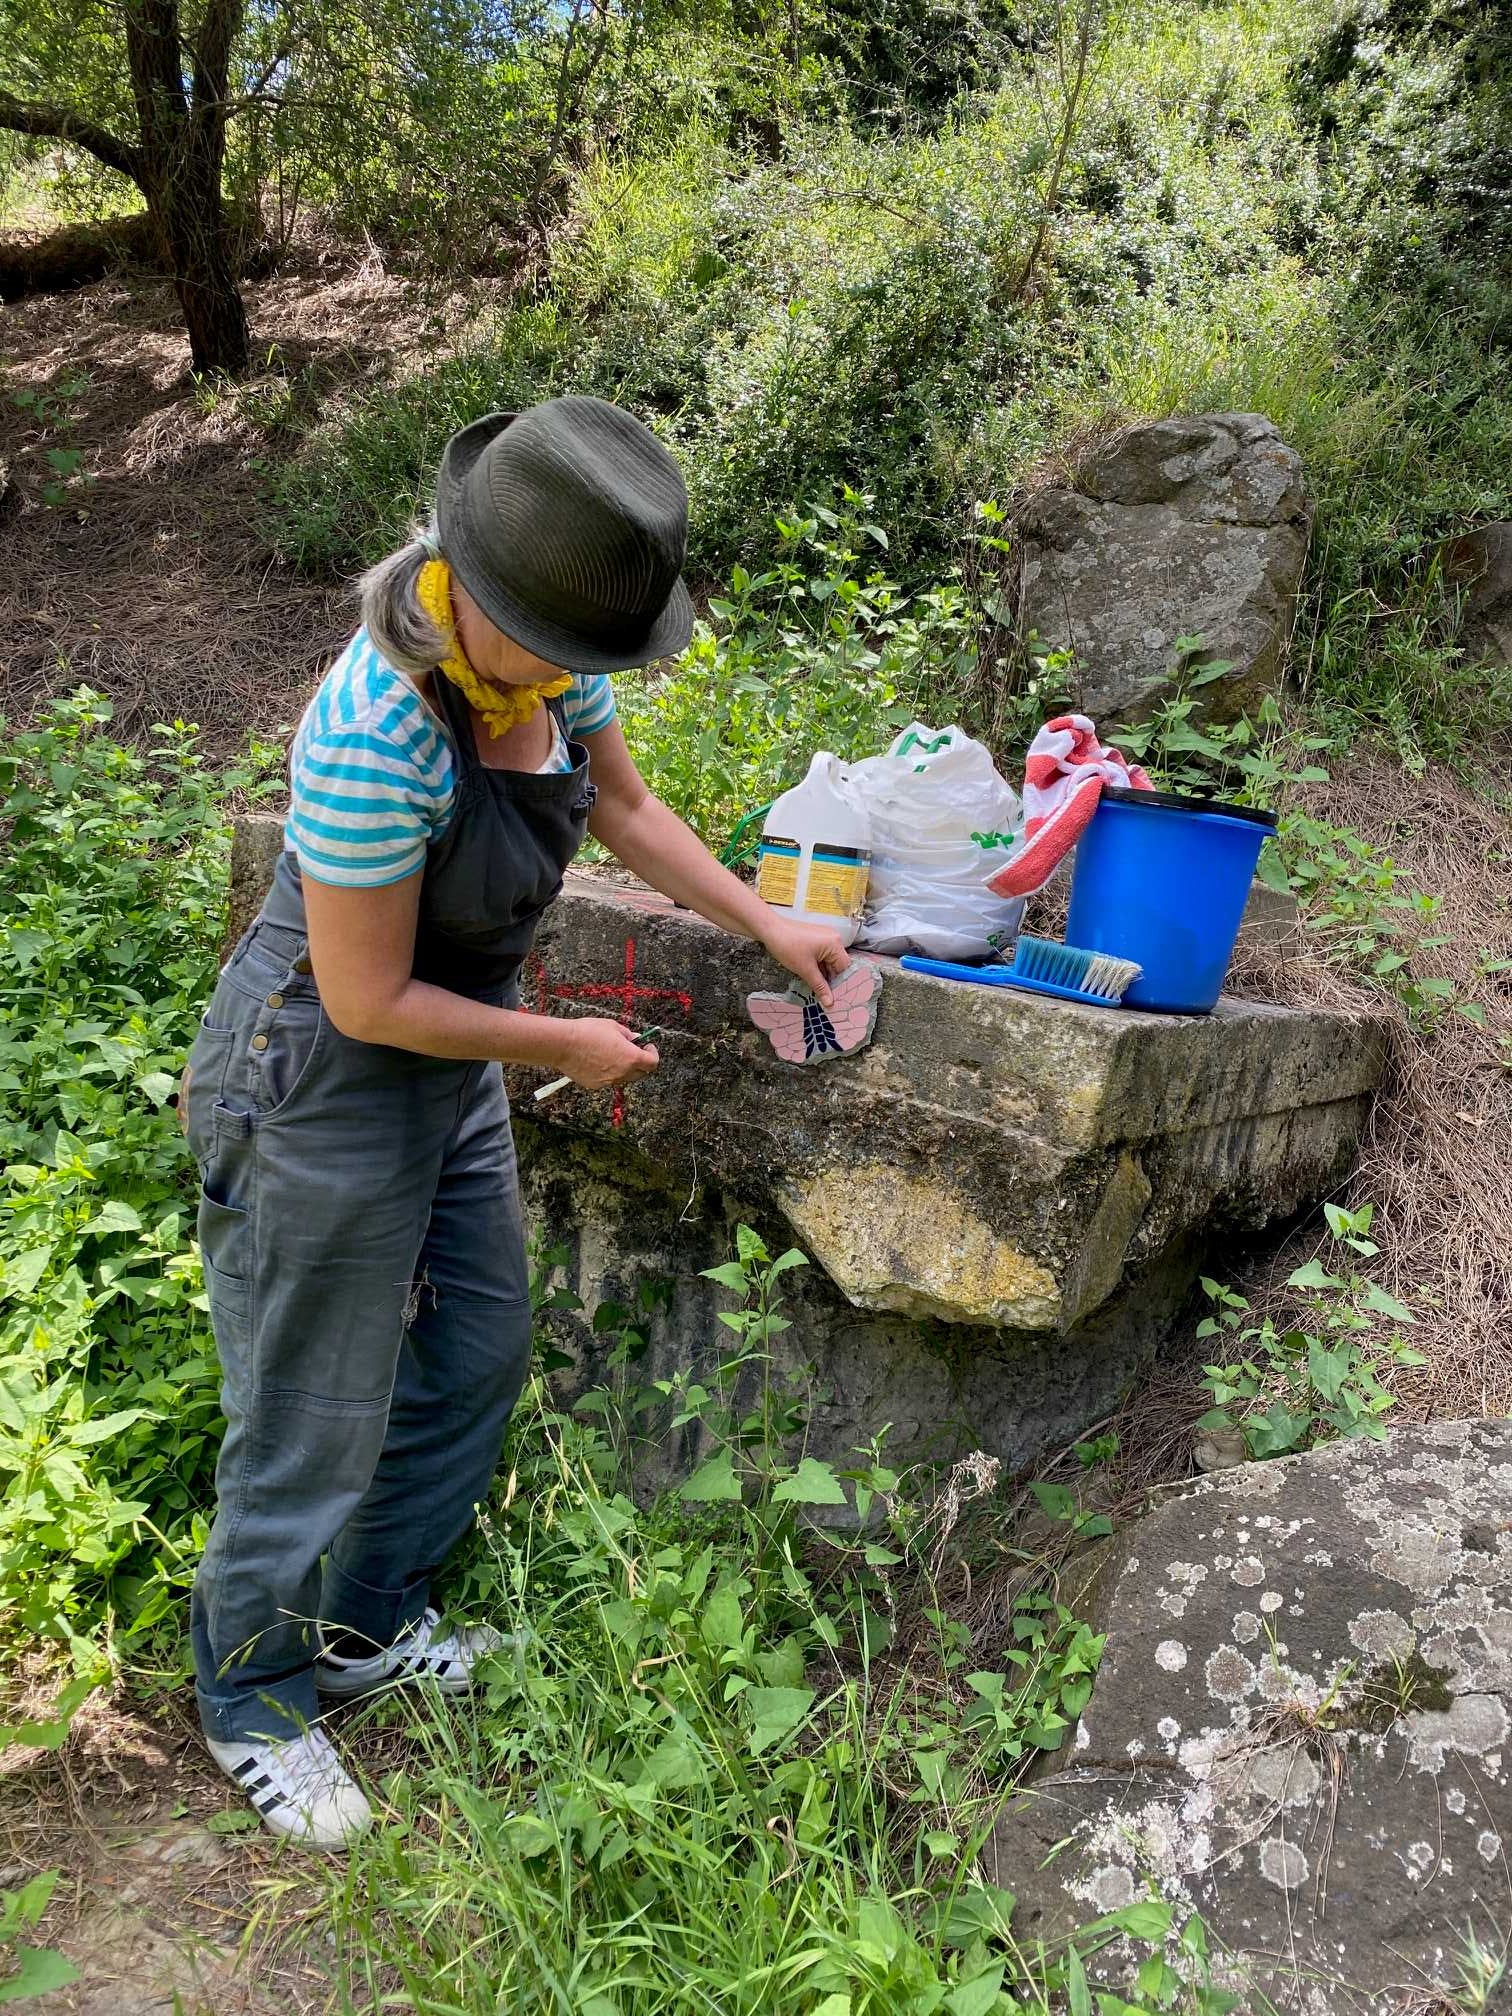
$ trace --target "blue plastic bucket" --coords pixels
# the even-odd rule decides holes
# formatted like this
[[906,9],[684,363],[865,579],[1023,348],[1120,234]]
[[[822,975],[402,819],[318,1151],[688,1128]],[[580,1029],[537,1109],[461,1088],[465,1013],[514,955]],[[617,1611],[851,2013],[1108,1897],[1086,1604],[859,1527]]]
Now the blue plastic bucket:
[[1277,824],[1274,812],[1158,792],[1105,787],[1098,809],[1077,846],[1066,934],[1066,944],[1135,960],[1144,972],[1123,997],[1126,1005],[1154,1011],[1198,1014],[1210,1012],[1220,996],[1263,842]]

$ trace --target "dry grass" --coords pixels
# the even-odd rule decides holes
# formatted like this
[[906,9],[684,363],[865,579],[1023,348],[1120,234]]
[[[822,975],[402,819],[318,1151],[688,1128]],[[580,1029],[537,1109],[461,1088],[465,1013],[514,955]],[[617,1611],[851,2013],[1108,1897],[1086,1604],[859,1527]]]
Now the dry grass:
[[[1512,957],[1512,823],[1490,794],[1443,770],[1415,778],[1380,760],[1336,768],[1315,811],[1335,824],[1351,827],[1396,863],[1407,886],[1439,895],[1442,905],[1429,930],[1445,941],[1414,963],[1455,983],[1459,999],[1480,1006],[1483,1025],[1451,1010],[1428,1034],[1413,1028],[1400,1008],[1366,983],[1306,952],[1237,976],[1240,988],[1301,1006],[1321,1000],[1374,1008],[1390,1016],[1390,1070],[1342,1203],[1375,1203],[1380,1251],[1367,1270],[1419,1314],[1412,1342],[1428,1354],[1428,1366],[1398,1380],[1404,1415],[1452,1417],[1512,1412],[1512,973],[1485,970]],[[1285,1276],[1320,1244],[1319,1229],[1311,1223],[1269,1257],[1244,1286],[1258,1306],[1279,1312],[1288,1301]]]

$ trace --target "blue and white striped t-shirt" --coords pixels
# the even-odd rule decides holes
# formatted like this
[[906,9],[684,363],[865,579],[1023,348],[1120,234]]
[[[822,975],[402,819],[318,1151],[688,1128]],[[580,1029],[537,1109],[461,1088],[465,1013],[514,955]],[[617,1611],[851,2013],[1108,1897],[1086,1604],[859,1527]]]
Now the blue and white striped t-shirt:
[[[454,749],[444,729],[409,678],[389,664],[361,628],[323,679],[300,724],[290,754],[291,803],[285,826],[285,846],[296,854],[301,873],[321,882],[354,887],[378,887],[402,880],[423,867],[428,844],[444,832],[453,812],[456,770]],[[606,728],[617,713],[609,681],[603,674],[576,674],[561,698],[567,732],[577,738]],[[567,751],[559,735],[545,769],[566,769]]]

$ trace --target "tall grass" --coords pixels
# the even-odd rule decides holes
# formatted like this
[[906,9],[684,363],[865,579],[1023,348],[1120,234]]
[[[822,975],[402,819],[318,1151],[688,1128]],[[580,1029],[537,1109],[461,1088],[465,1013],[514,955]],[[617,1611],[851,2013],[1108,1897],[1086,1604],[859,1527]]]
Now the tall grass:
[[[453,1714],[434,1701],[374,1713],[365,1743],[380,1765],[384,1827],[357,1847],[329,1897],[343,2010],[410,2008],[436,2016],[492,2016],[503,2008],[586,2016],[994,2016],[1011,2008],[1050,2011],[1090,1954],[1119,1939],[1142,1953],[1171,1934],[1179,1969],[1156,1959],[1129,2011],[1207,2008],[1199,1926],[1179,1949],[1169,1908],[1151,1899],[1032,1953],[1014,1939],[1012,1895],[985,1882],[976,1863],[1004,1793],[1086,1700],[1101,1643],[1054,1601],[1047,1562],[1020,1571],[1006,1631],[976,1631],[953,1617],[930,1571],[940,1533],[872,1451],[844,1470],[794,1462],[774,1436],[802,1423],[802,1396],[770,1389],[762,1345],[782,1323],[775,1264],[742,1227],[738,1260],[718,1272],[746,1295],[743,1342],[706,1389],[690,1374],[662,1397],[699,1419],[717,1454],[682,1488],[639,1508],[625,1492],[623,1427],[652,1395],[595,1393],[574,1418],[555,1409],[538,1379],[522,1404],[508,1481],[459,1580],[468,1602],[509,1634],[479,1706]],[[862,1536],[820,1538],[794,1522],[794,1503],[850,1495],[853,1511],[874,1514]]]

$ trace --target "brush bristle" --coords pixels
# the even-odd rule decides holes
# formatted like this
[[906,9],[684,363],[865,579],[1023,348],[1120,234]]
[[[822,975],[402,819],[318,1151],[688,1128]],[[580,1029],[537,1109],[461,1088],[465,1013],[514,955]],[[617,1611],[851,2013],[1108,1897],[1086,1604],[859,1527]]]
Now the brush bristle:
[[1031,937],[1018,938],[1012,969],[1025,978],[1070,989],[1094,999],[1116,1002],[1143,970],[1133,961]]

